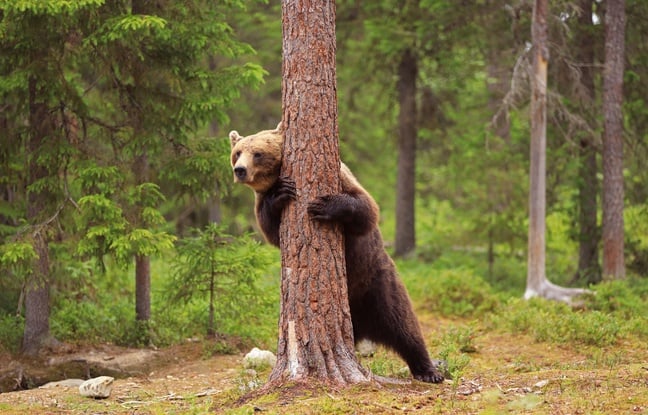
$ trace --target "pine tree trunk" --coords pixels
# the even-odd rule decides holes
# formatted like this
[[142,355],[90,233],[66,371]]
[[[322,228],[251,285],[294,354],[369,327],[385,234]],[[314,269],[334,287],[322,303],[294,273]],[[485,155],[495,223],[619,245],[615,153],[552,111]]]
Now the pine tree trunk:
[[397,187],[396,192],[396,222],[394,256],[404,256],[412,252],[415,247],[415,181],[417,125],[416,93],[417,63],[416,55],[408,49],[403,52],[399,66],[397,88],[399,99],[399,112],[398,121],[399,125]]
[[344,243],[340,230],[310,220],[306,210],[308,202],[318,196],[340,193],[340,162],[338,153],[335,57],[335,6],[333,0],[284,0],[282,4],[283,16],[283,124],[285,135],[282,174],[294,179],[297,190],[297,199],[284,211],[280,231],[280,241],[282,256],[281,306],[277,363],[270,377],[269,388],[288,382],[302,383],[313,380],[340,386],[369,380],[355,358],[352,326],[347,296]]
[[[48,195],[46,190],[29,191],[27,202],[27,219],[29,223],[35,226],[34,239],[34,249],[38,257],[35,262],[33,271],[25,283],[25,326],[23,335],[22,352],[28,355],[36,355],[51,339],[49,321],[50,312],[49,295],[50,285],[48,245],[46,230],[38,224],[46,219],[42,215],[47,209]],[[28,185],[32,185],[37,181],[48,177],[48,169],[38,162],[39,153],[46,144],[45,139],[52,134],[53,128],[46,103],[39,102],[39,94],[36,78],[29,78],[29,125],[30,129],[28,146],[29,154],[29,172]]]
[[[578,269],[576,277],[590,284],[599,282],[601,278],[600,273],[598,248],[599,232],[597,221],[598,172],[596,151],[594,138],[590,132],[582,131],[580,141],[580,163],[578,187],[579,225],[579,256]],[[575,34],[575,55],[576,61],[581,63],[581,87],[582,93],[579,97],[581,113],[595,131],[596,117],[593,110],[596,106],[594,77],[595,57],[592,32],[594,27],[592,17],[593,0],[581,0],[579,5],[581,10],[581,14],[578,19],[579,24]]]
[[135,291],[136,320],[141,321],[149,321],[151,316],[150,299],[151,284],[150,265],[150,257],[137,255],[135,259]]
[[49,266],[48,245],[42,232],[36,234],[34,242],[34,247],[37,255],[38,255],[33,272],[26,282],[25,287],[25,325],[22,344],[22,353],[32,356],[37,355],[43,347],[56,342],[50,335],[50,331],[49,318],[50,314],[49,295],[50,286],[49,279]]
[[603,210],[602,230],[603,250],[603,278],[607,280],[625,278],[624,246],[624,221],[623,217],[624,201],[623,156],[623,113],[622,115],[625,36],[625,0],[608,0],[605,20],[605,61],[603,87],[604,134],[603,143]]
[[[150,298],[151,285],[150,264],[150,256],[135,255],[135,298],[136,320],[141,321],[146,321],[150,320],[151,313]],[[138,186],[149,181],[149,167],[148,158],[145,151],[141,150],[142,154],[136,156],[132,168],[135,182]],[[141,208],[135,207],[136,213],[137,221],[141,221]]]

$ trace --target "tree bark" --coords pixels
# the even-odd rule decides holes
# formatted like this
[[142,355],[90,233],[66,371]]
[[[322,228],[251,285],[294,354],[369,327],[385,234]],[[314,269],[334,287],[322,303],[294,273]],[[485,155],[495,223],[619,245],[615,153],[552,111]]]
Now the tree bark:
[[[141,321],[149,321],[151,314],[150,296],[151,286],[150,263],[150,257],[136,254],[135,257],[135,298],[136,320]],[[138,151],[133,162],[132,169],[136,185],[140,185],[149,181],[149,163],[147,153],[144,146],[138,146]],[[154,14],[156,9],[160,7],[159,0],[132,0],[132,14]],[[140,108],[133,105],[131,116],[131,121],[133,128],[133,140],[139,140],[142,133],[143,116],[145,117]],[[142,85],[141,77],[145,76],[145,67],[136,57],[133,66],[133,70],[134,84],[136,89]],[[136,207],[136,224],[141,221],[141,208]]]
[[338,151],[335,57],[335,6],[333,0],[283,0],[282,5],[283,23],[283,126],[285,133],[282,174],[295,180],[297,199],[284,210],[280,230],[280,243],[282,255],[281,307],[277,356],[277,363],[270,377],[268,388],[280,385],[288,381],[300,383],[314,380],[339,386],[366,381],[368,377],[355,358],[352,324],[348,302],[343,238],[339,229],[311,221],[307,213],[307,203],[318,196],[340,193],[340,163]]
[[[25,325],[22,344],[22,353],[29,355],[35,355],[51,341],[49,320],[50,312],[49,296],[50,284],[50,265],[46,229],[39,223],[44,221],[43,212],[47,211],[48,197],[47,190],[33,190],[28,193],[27,204],[27,221],[34,226],[33,241],[34,249],[38,257],[35,262],[32,274],[27,279],[25,286]],[[40,180],[48,177],[48,169],[38,161],[39,155],[45,145],[46,138],[52,135],[53,128],[47,105],[39,100],[39,91],[36,78],[29,78],[29,140],[28,144],[29,156],[29,170],[28,187]]]
[[397,88],[399,99],[399,111],[398,122],[399,126],[397,186],[396,193],[396,222],[394,256],[404,256],[412,252],[415,247],[415,213],[416,145],[417,133],[416,82],[418,70],[416,55],[412,50],[408,49],[403,52],[398,69],[398,77]]
[[533,55],[531,111],[530,175],[528,253],[527,296],[530,290],[540,286],[545,279],[545,238],[546,188],[546,103],[547,71],[549,56],[547,40],[547,28],[548,0],[536,0],[534,4],[532,30],[533,47],[532,51]]
[[603,255],[603,278],[609,280],[625,278],[624,243],[624,221],[623,217],[624,201],[623,156],[623,113],[622,115],[625,36],[625,0],[608,0],[605,20],[605,59],[603,87],[604,136],[603,141],[603,210],[602,227]]
[[[597,283],[601,280],[599,261],[598,244],[600,237],[597,221],[597,198],[598,194],[597,165],[597,152],[594,144],[596,140],[589,131],[580,131],[579,150],[580,165],[579,170],[578,192],[579,258],[576,279],[585,281],[590,284]],[[586,120],[593,126],[591,130],[595,130],[596,117],[593,112],[596,105],[594,75],[595,60],[594,45],[592,34],[594,26],[592,20],[593,0],[581,0],[579,5],[581,13],[578,19],[578,27],[575,32],[575,60],[581,64],[580,92],[577,97],[581,112]]]
[[135,292],[136,321],[149,321],[151,316],[150,299],[151,284],[150,265],[150,257],[137,255],[135,258]]
[[528,265],[525,298],[540,296],[550,299],[572,303],[572,297],[588,292],[587,290],[558,287],[547,280],[545,270],[546,259],[545,250],[546,208],[546,111],[547,89],[547,72],[549,57],[547,20],[548,12],[548,0],[536,0],[534,4],[532,25],[533,53],[533,64],[531,86],[531,132],[530,155],[529,221],[528,244]]

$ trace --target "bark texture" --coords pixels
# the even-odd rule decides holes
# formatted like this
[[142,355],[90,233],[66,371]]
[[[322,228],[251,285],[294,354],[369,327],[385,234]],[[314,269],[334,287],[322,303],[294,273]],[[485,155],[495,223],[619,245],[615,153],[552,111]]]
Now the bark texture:
[[409,48],[403,52],[398,69],[398,76],[397,89],[399,100],[399,111],[398,122],[399,126],[398,149],[398,164],[396,198],[396,222],[394,256],[404,256],[413,251],[415,247],[415,193],[417,118],[416,94],[417,62],[416,56]]
[[[151,312],[150,295],[151,287],[150,256],[135,255],[135,298],[136,320],[141,321],[146,321],[150,320]],[[140,185],[149,181],[149,162],[145,146],[142,145],[135,156],[132,167],[135,183]],[[149,14],[153,15],[161,5],[160,0],[132,0],[132,14]],[[132,105],[131,112],[131,122],[134,129],[133,140],[141,140],[143,135],[143,122],[145,115],[137,105]],[[146,69],[142,62],[136,59],[134,63],[133,73],[134,77],[135,89],[143,84],[141,78],[146,76]],[[136,208],[137,221],[141,221],[141,208]]]
[[582,115],[592,127],[590,131],[583,131],[579,133],[580,157],[578,192],[579,258],[576,279],[592,284],[600,281],[601,277],[598,252],[600,235],[597,220],[597,198],[599,193],[597,175],[597,152],[595,146],[595,138],[591,131],[596,130],[596,117],[591,108],[596,108],[595,99],[594,69],[596,65],[596,60],[592,33],[594,28],[592,20],[593,0],[581,0],[579,6],[581,13],[578,19],[579,24],[575,34],[575,53],[577,62],[581,63],[580,71],[581,77],[576,96]]
[[321,382],[338,386],[367,381],[368,377],[355,358],[352,323],[348,302],[343,238],[339,229],[313,222],[307,213],[307,203],[321,195],[340,193],[340,165],[337,135],[337,115],[335,57],[335,6],[333,0],[284,0],[282,4],[283,16],[283,122],[284,133],[282,175],[294,178],[298,196],[284,211],[280,229],[280,242],[282,257],[281,307],[277,363],[270,377],[269,386],[276,386],[288,381],[301,383],[315,379]]
[[[35,355],[51,341],[49,320],[50,312],[49,295],[50,285],[48,245],[46,226],[39,224],[44,221],[43,212],[47,211],[49,195],[47,189],[29,191],[27,203],[27,219],[33,226],[33,246],[38,257],[35,261],[33,271],[25,283],[25,325],[22,344],[22,353],[29,355]],[[53,127],[47,105],[39,100],[39,92],[38,81],[32,77],[29,81],[29,140],[28,144],[29,156],[29,171],[28,186],[50,176],[47,168],[37,161],[43,146],[47,146],[46,139],[52,135]]]
[[624,221],[623,217],[624,201],[623,156],[623,116],[622,112],[623,94],[623,83],[626,17],[625,12],[625,0],[608,0],[605,20],[605,59],[603,87],[604,136],[603,141],[603,212],[602,227],[603,255],[603,279],[625,279],[624,242]]

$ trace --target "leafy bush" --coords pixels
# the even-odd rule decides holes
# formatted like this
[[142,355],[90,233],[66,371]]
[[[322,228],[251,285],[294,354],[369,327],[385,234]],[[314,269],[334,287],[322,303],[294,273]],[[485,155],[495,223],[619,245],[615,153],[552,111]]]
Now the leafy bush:
[[531,335],[538,342],[567,343],[571,342],[599,346],[613,345],[617,340],[621,331],[621,326],[618,319],[613,316],[597,311],[584,311],[574,310],[564,303],[537,298],[526,300],[516,298],[508,301],[499,313],[490,316],[496,327],[516,333],[523,333]]
[[625,206],[624,211],[626,250],[627,257],[626,262],[628,269],[645,276],[648,274],[648,206],[644,205]]
[[202,305],[202,326],[208,335],[238,334],[247,337],[253,337],[259,334],[255,327],[261,327],[268,315],[274,315],[275,306],[278,302],[279,295],[276,291],[260,289],[259,282],[272,262],[272,251],[246,235],[236,238],[226,233],[222,227],[212,224],[201,230],[195,230],[195,236],[181,241],[177,248],[178,254],[171,262],[171,278],[167,281],[165,293],[170,305],[177,307],[181,305]]
[[448,269],[431,271],[427,268],[419,267],[415,268],[403,267],[402,273],[412,297],[419,301],[429,310],[441,313],[441,315],[466,317],[479,315],[497,308],[499,301],[488,283],[468,269]]
[[14,353],[18,352],[24,330],[24,320],[22,316],[18,316],[0,313],[0,350],[5,349],[10,352]]
[[646,298],[642,298],[642,294],[645,295],[648,288],[648,281],[637,279],[629,279],[631,280],[602,282],[594,287],[595,295],[588,297],[586,307],[608,313],[614,313],[619,315],[624,318],[631,318],[635,316],[648,316],[648,302]]
[[51,318],[51,329],[54,336],[62,340],[69,341],[77,341],[96,342],[104,340],[113,340],[118,336],[120,331],[124,330],[123,322],[128,320],[119,312],[110,306],[110,303],[104,304],[103,302],[87,301],[79,301],[69,298],[58,300],[57,307],[53,310]]

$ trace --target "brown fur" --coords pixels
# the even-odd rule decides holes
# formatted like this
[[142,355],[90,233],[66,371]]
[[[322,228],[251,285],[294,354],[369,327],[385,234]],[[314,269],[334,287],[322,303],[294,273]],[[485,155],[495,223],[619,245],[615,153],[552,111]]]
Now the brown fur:
[[[308,205],[308,212],[314,220],[336,222],[343,226],[345,238],[345,251],[348,285],[348,293],[355,340],[368,339],[394,349],[407,363],[413,376],[417,379],[428,382],[441,382],[443,377],[430,360],[419,325],[406,290],[398,276],[395,265],[385,250],[383,240],[378,225],[379,209],[375,201],[356,179],[346,165],[341,164],[342,194],[321,196]],[[256,198],[255,209],[257,220],[267,241],[279,247],[279,228],[282,210],[295,196],[294,181],[280,176],[282,136],[279,126],[274,130],[267,130],[244,138],[235,131],[231,131],[232,164],[235,174],[235,181],[248,185],[255,191]]]

